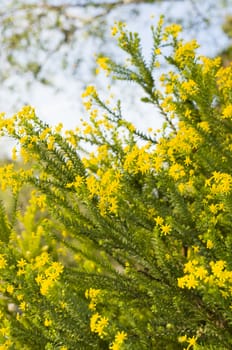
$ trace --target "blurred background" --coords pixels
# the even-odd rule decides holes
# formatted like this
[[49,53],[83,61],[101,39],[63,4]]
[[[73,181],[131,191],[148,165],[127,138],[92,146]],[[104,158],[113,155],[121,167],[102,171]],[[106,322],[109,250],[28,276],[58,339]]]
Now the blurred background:
[[[200,44],[199,53],[212,57],[220,54],[223,58],[223,64],[228,64],[232,58],[232,0],[92,0],[1,0],[0,15],[0,28],[1,32],[0,41],[1,48],[0,55],[0,111],[5,112],[9,116],[28,104],[34,106],[39,117],[53,125],[61,121],[66,129],[77,126],[81,118],[88,118],[82,107],[81,95],[87,84],[94,84],[103,95],[107,93],[107,85],[112,84],[116,99],[122,99],[122,107],[125,116],[141,129],[146,130],[149,126],[158,127],[161,123],[161,119],[157,112],[149,106],[143,104],[139,101],[140,91],[129,83],[117,83],[105,77],[104,73],[96,74],[96,54],[110,55],[120,62],[121,54],[115,39],[111,35],[111,28],[115,21],[125,21],[129,30],[139,32],[142,39],[145,57],[149,57],[151,42],[151,34],[149,28],[157,22],[160,15],[164,13],[166,24],[174,22],[182,24],[183,30],[182,36],[187,40],[196,38]],[[3,139],[0,144],[2,154],[7,154],[10,145],[9,140]],[[160,70],[167,68],[161,66]]]

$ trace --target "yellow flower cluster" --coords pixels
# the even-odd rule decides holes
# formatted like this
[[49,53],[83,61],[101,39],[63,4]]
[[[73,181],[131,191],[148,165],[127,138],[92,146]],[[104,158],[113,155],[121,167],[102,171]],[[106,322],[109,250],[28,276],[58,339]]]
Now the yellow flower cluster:
[[[163,107],[165,111],[169,105],[169,111],[175,110],[175,105],[173,99],[173,94],[174,92],[177,88],[179,84],[179,79],[180,79],[179,75],[175,73],[172,71],[171,71],[166,74],[162,74],[160,77],[161,86],[165,88],[165,93],[166,95],[167,97],[164,98],[162,103],[162,107]],[[167,96],[170,94],[172,96]]]
[[[188,261],[185,265],[184,270],[185,276],[178,278],[178,286],[181,288],[193,289],[198,288],[202,288],[205,284],[209,287],[218,288],[221,294],[225,298],[232,295],[232,271],[226,269],[227,265],[224,260],[213,261],[209,262],[208,267],[205,267],[201,262],[196,259]],[[207,245],[212,243],[207,241]]]
[[0,167],[0,176],[1,180],[0,187],[2,191],[4,191],[8,189],[11,189],[13,193],[17,193],[17,192],[21,186],[21,184],[19,180],[20,178],[19,174],[21,174],[22,175],[26,173],[22,171],[20,172],[19,170],[18,175],[16,172],[14,166],[14,164],[10,164]]
[[191,157],[193,151],[199,148],[202,143],[202,138],[197,131],[193,127],[189,126],[184,122],[180,121],[179,124],[178,132],[169,139],[165,138],[161,139],[157,147],[157,151],[163,155],[167,155],[169,159],[173,162],[175,162],[177,156],[184,156],[188,155]]
[[[52,262],[50,266],[49,267],[45,269],[43,273],[39,273],[35,279],[37,283],[40,287],[40,291],[42,295],[47,296],[49,293],[51,289],[56,283],[58,280],[60,276],[63,271],[64,267],[61,263],[57,262]],[[37,267],[38,265],[38,260],[37,262]]]
[[140,173],[145,174],[150,172],[152,168],[153,157],[151,152],[148,151],[151,147],[150,143],[148,143],[144,146],[140,147],[137,145],[133,145],[132,149],[128,149],[128,147],[125,148],[126,155],[125,155],[123,167],[127,172],[137,174],[135,173]]
[[[44,212],[46,209],[46,195],[44,194],[35,194],[37,195],[33,196],[33,201],[34,203],[33,204],[39,208],[40,208],[41,212]],[[33,195],[33,193],[31,194]]]
[[82,176],[78,175],[76,175],[75,179],[76,180],[72,182],[67,184],[66,185],[67,188],[75,188],[73,189],[78,190],[84,182],[84,180]]
[[27,261],[25,259],[21,258],[22,259],[18,260],[17,265],[18,269],[17,274],[19,276],[26,274],[26,270],[25,269],[27,265]]
[[231,192],[232,182],[232,177],[230,174],[218,172],[216,170],[211,177],[205,181],[205,186],[210,188],[210,193],[214,195],[223,194],[228,194]]
[[183,101],[187,100],[190,97],[195,96],[198,92],[198,87],[196,83],[191,79],[187,80],[189,81],[184,81],[181,85],[180,96]]
[[118,205],[117,205],[119,193],[121,186],[120,178],[121,180],[121,174],[117,171],[113,169],[109,169],[105,171],[100,169],[99,170],[96,175],[91,175],[86,178],[86,183],[90,198],[95,197],[93,196],[98,196],[99,200],[98,206],[102,215],[105,215],[107,211],[112,213],[117,214]]
[[226,67],[219,67],[221,68],[217,71],[216,75],[218,87],[220,91],[223,95],[225,101],[230,101],[231,97],[232,78],[232,63],[230,63],[230,65]]
[[167,40],[169,36],[172,36],[175,40],[178,36],[178,35],[182,30],[182,29],[181,25],[177,24],[173,24],[166,26],[164,29],[163,40],[165,41]]
[[101,294],[101,290],[97,289],[89,288],[91,289],[86,290],[85,293],[85,297],[88,299],[90,299],[89,308],[91,310],[95,310],[96,308],[96,304],[100,294]]
[[107,72],[108,75],[110,70],[108,63],[109,63],[109,58],[105,57],[98,57],[96,61],[99,67],[99,68],[96,69],[96,73],[97,75],[100,71],[100,69],[101,69]]
[[174,180],[178,180],[186,175],[185,174],[184,166],[180,164],[176,163],[174,163],[174,164],[170,166],[169,170],[169,174]]
[[187,337],[185,334],[184,336],[180,336],[178,339],[179,342],[182,343],[188,343],[188,344],[187,348],[184,348],[184,350],[188,350],[195,347],[197,339],[197,337]]
[[215,75],[214,69],[218,70],[221,65],[221,59],[220,57],[212,58],[214,59],[203,56],[200,56],[200,60],[201,60],[203,64],[202,65],[202,71],[203,75],[205,75],[209,73],[214,73]]
[[164,223],[164,219],[162,217],[158,216],[156,218],[155,216],[155,221],[157,226],[160,228],[161,234],[166,235],[171,233],[172,229],[171,225],[166,223],[165,225]]
[[127,44],[126,36],[127,36],[125,29],[126,27],[126,23],[120,21],[116,21],[111,29],[111,35],[113,36],[117,36],[119,48],[120,47],[122,48],[126,46]]
[[116,333],[114,341],[112,343],[109,348],[111,350],[120,350],[121,348],[121,346],[124,342],[127,337],[127,333],[126,333],[123,331]]
[[[7,340],[2,344],[0,344],[0,350],[7,350],[11,349],[13,345],[14,345],[12,341],[8,339],[9,340]],[[4,335],[4,331],[3,329],[3,333]],[[0,330],[1,332],[1,328]]]
[[30,120],[34,120],[36,117],[35,110],[32,106],[26,105],[28,106],[24,106],[15,116],[17,119],[22,120],[28,121]]
[[199,284],[199,280],[203,280],[208,274],[208,271],[204,268],[202,266],[198,266],[199,263],[198,262],[196,259],[188,261],[189,262],[185,264],[184,273],[186,273],[187,274],[183,277],[178,278],[178,286],[181,288],[185,288],[185,287],[189,289],[193,288],[193,289],[197,287]]
[[94,313],[96,314],[93,314],[90,320],[90,326],[91,332],[96,333],[98,334],[100,338],[107,334],[106,329],[107,326],[109,322],[108,318],[105,317],[100,315],[99,313]]
[[223,110],[222,114],[222,118],[224,119],[228,119],[232,120],[232,104],[228,104]]
[[120,21],[116,21],[114,24],[114,25],[111,29],[111,34],[112,36],[116,36],[118,33],[123,32],[123,30],[126,26],[126,24],[125,23]]
[[96,88],[94,86],[90,85],[91,86],[87,86],[86,90],[83,92],[81,96],[82,96],[82,98],[88,97],[91,96],[95,96],[96,94]]
[[199,45],[196,40],[194,40],[184,43],[181,41],[179,41],[175,50],[174,55],[174,59],[177,64],[181,67],[179,68],[185,68],[183,67],[187,66],[194,60],[195,56],[195,51],[199,46]]
[[0,254],[0,269],[4,269],[7,265],[7,261],[4,254]]

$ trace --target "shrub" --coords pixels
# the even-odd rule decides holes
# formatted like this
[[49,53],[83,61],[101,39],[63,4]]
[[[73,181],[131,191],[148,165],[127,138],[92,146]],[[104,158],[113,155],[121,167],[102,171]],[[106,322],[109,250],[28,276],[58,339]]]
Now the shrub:
[[[138,33],[129,33],[122,23],[115,25],[112,32],[118,39],[119,47],[129,55],[131,66],[119,64],[109,58],[98,57],[98,65],[117,79],[127,80],[140,85],[145,94],[142,100],[153,105],[164,117],[163,127],[157,131],[141,132],[123,117],[119,101],[113,108],[99,96],[94,86],[89,86],[83,94],[84,103],[90,115],[89,122],[84,121],[80,128],[64,132],[61,125],[50,127],[39,119],[28,105],[10,119],[1,118],[1,133],[16,139],[21,149],[13,148],[13,159],[20,152],[22,159],[31,166],[18,168],[16,161],[1,168],[1,189],[11,191],[13,205],[6,210],[2,202],[0,213],[1,240],[0,245],[1,294],[0,301],[1,318],[0,339],[2,349],[139,349],[230,349],[232,345],[231,331],[232,311],[232,240],[231,236],[232,180],[231,162],[232,140],[232,67],[221,68],[220,58],[212,59],[196,55],[196,41],[185,42],[177,37],[181,29],[178,25],[164,27],[162,17],[156,28],[152,28],[153,44],[150,62],[144,60]],[[164,58],[170,66],[170,71],[158,77],[157,68]],[[20,207],[22,195],[29,184],[30,192],[28,203]]]

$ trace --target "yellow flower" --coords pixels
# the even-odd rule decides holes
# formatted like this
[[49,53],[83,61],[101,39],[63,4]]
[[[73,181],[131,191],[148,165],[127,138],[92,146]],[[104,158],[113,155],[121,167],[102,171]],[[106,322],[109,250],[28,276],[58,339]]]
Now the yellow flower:
[[45,273],[46,277],[50,278],[52,280],[57,280],[57,279],[59,276],[63,271],[64,267],[61,263],[57,262],[53,262],[50,267],[45,270]]
[[10,333],[10,331],[9,327],[4,327],[0,328],[0,334],[2,334],[2,336],[7,337],[9,337]]
[[69,306],[68,305],[66,302],[62,301],[59,302],[61,309],[65,309]]
[[96,326],[98,320],[101,316],[98,314],[100,313],[96,313],[92,315],[90,321],[90,328],[92,332],[95,332]]
[[225,119],[232,119],[232,104],[230,104],[224,108],[222,114],[222,118]]
[[220,91],[221,91],[223,95],[225,100],[229,100],[231,95],[232,79],[232,65],[230,65],[226,67],[222,67],[217,71],[216,75],[217,81],[217,85]]
[[83,178],[79,175],[78,174],[75,178],[74,186],[76,189],[80,187],[83,182]]
[[91,300],[88,306],[89,309],[93,311],[97,310],[96,309],[96,302],[95,302],[92,300]]
[[186,335],[178,337],[178,342],[182,343],[187,341],[187,336]]
[[202,280],[207,276],[208,272],[205,268],[201,267],[197,267],[195,271],[195,276],[201,280]]
[[82,93],[82,98],[89,97],[87,96],[92,96],[96,94],[96,88],[94,86],[90,85],[91,86],[87,86],[86,90]]
[[215,172],[217,171],[213,172],[213,176],[209,179],[208,183],[206,184],[210,183],[209,181],[213,182],[212,183],[211,188],[211,193],[214,194],[224,194],[222,193],[228,194],[231,190],[232,182],[232,178],[230,174],[217,172]]
[[107,62],[108,64],[109,58],[105,57],[98,57],[96,61],[100,68],[107,71],[109,68]]
[[99,184],[98,183],[96,179],[92,174],[91,176],[87,177],[86,181],[87,187],[90,193],[90,197],[92,197],[96,194],[98,193]]
[[111,30],[111,35],[114,36],[118,33],[118,28],[116,25],[112,27]]
[[108,325],[108,318],[104,317],[101,317],[98,321],[95,327],[95,331],[101,338],[104,335],[106,335],[105,327]]
[[44,324],[47,328],[48,327],[52,325],[52,321],[51,320],[46,318],[44,322]]
[[47,144],[48,150],[52,150],[54,147],[55,141],[55,137],[51,135],[51,136],[48,137]]
[[177,180],[185,176],[185,174],[184,167],[180,164],[174,163],[176,164],[171,165],[169,169],[169,175],[175,180]]
[[17,272],[17,276],[20,276],[26,274],[26,273],[25,269],[21,268],[23,269],[20,268]]
[[181,86],[181,90],[180,95],[183,100],[185,100],[189,97],[186,95],[194,96],[198,91],[198,87],[196,83],[192,80],[190,78],[190,80],[183,82]]
[[14,286],[9,284],[9,286],[8,284],[6,289],[8,293],[12,295],[14,291]]
[[0,254],[0,269],[4,269],[7,265],[7,263],[6,259],[5,259],[3,254]]
[[177,46],[176,50],[174,54],[174,60],[179,64],[181,68],[188,64],[194,59],[195,55],[195,51],[199,46],[196,40],[193,40],[189,42],[182,44],[184,43],[180,41]]
[[118,212],[118,203],[117,198],[113,197],[110,197],[108,200],[110,206],[109,207],[109,211],[114,214],[117,214]]
[[47,135],[51,133],[51,128],[48,128],[48,127],[44,129],[41,133],[39,137],[41,141],[45,140],[47,137]]
[[42,267],[49,262],[49,254],[47,252],[43,252],[43,253],[35,258],[34,268],[37,269],[41,268]]
[[208,132],[210,131],[209,123],[205,121],[203,122],[201,122],[197,124],[203,131]]
[[217,214],[218,210],[218,205],[216,204],[211,204],[209,207],[210,212],[214,214]]
[[188,261],[185,265],[184,270],[185,273],[193,273],[195,271],[195,267],[198,263],[197,260],[193,259],[195,260]]
[[58,133],[60,133],[61,129],[62,131],[63,126],[62,122],[61,124],[60,122],[55,128],[55,132]]
[[24,268],[27,264],[26,259],[25,261],[22,257],[21,259],[17,261],[17,267],[20,268]]
[[212,249],[214,245],[212,241],[211,240],[207,240],[206,245],[207,249]]
[[185,282],[185,286],[189,289],[196,288],[199,284],[199,283],[195,277],[196,276],[189,274],[191,275],[188,275],[186,280]]
[[25,311],[26,309],[27,303],[24,301],[20,303],[19,307],[21,311]]
[[108,323],[108,318],[100,316],[99,313],[94,313],[96,314],[93,314],[90,320],[90,328],[92,332],[96,333],[101,337],[102,337],[107,334],[106,333],[105,328],[107,327]]
[[23,300],[24,296],[23,294],[18,294],[17,297],[18,302],[19,301]]
[[165,220],[161,217],[159,216],[158,215],[155,219],[156,224],[158,225],[162,225],[164,221]]
[[223,271],[226,266],[226,262],[222,260],[217,260],[219,261],[213,262],[211,261],[209,265],[210,265],[211,268],[213,273],[216,277],[220,278]]
[[175,38],[177,38],[178,34],[182,31],[182,29],[181,25],[177,24],[172,24],[168,26],[164,29],[164,36],[166,35],[170,35],[174,37]]
[[190,348],[195,346],[196,344],[197,338],[195,337],[191,337],[193,338],[188,338],[187,341],[189,344],[187,348],[187,350],[191,349]]
[[165,16],[161,15],[158,22],[157,26],[160,27],[163,25],[164,21],[164,17]]
[[211,70],[216,68],[216,69],[220,67],[221,63],[221,57],[217,57],[213,59],[203,56],[200,57],[200,58],[203,63],[202,68],[203,75],[204,74],[208,74]]
[[17,160],[17,151],[16,147],[13,147],[12,150],[12,159],[13,161]]
[[11,348],[13,344],[11,340],[7,340],[3,343],[5,344],[0,345],[0,350],[7,350]]
[[122,345],[124,341],[127,337],[127,333],[126,333],[123,331],[116,333],[114,342],[110,345],[109,349],[112,350],[120,350],[121,346],[119,345]]
[[127,333],[126,333],[123,331],[119,332],[118,331],[115,337],[115,342],[119,343],[117,344],[122,344],[127,337]]
[[[53,281],[50,279],[43,279],[40,283],[41,287],[40,288],[40,293],[45,296],[46,295],[49,293],[50,288],[54,285],[54,281]],[[37,279],[36,282],[38,283]]]
[[156,55],[160,55],[161,53],[161,52],[160,48],[156,48],[158,49],[155,49],[155,53]]
[[101,291],[100,289],[95,289],[91,288],[85,291],[85,297],[88,299],[95,298],[99,295]]
[[114,342],[110,345],[109,349],[112,350],[120,350],[120,345]]
[[87,135],[93,133],[93,129],[91,125],[87,125],[83,131],[84,135]]
[[164,224],[166,225],[161,225],[161,232],[165,235],[170,234],[171,230],[171,226],[168,224]]
[[194,252],[195,253],[199,252],[200,249],[199,246],[192,246],[192,248]]
[[188,167],[192,162],[192,161],[189,156],[185,156],[187,157],[185,158],[184,162]]

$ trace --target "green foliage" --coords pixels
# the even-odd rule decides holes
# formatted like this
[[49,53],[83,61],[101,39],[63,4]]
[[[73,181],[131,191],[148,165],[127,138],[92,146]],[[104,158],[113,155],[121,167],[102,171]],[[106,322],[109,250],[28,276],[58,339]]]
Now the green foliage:
[[[150,62],[145,60],[138,34],[128,32],[121,22],[112,28],[120,46],[130,58],[130,65],[121,65],[108,58],[98,57],[98,65],[116,78],[139,84],[145,93],[143,100],[152,104],[165,117],[162,130],[142,133],[123,117],[120,102],[114,107],[102,100],[93,86],[89,86],[83,94],[84,104],[90,115],[89,122],[74,130],[63,131],[61,123],[53,129],[39,119],[29,105],[10,119],[0,118],[1,134],[13,137],[21,147],[13,149],[13,163],[1,167],[1,188],[11,192],[15,200],[10,213],[0,206],[0,293],[0,343],[3,349],[129,349],[137,350],[154,349],[230,349],[232,344],[231,333],[232,316],[231,215],[232,176],[231,172],[232,128],[232,66],[221,68],[220,60],[196,56],[197,43],[193,41],[187,43],[179,39],[180,25],[164,26],[162,17],[156,29],[152,28],[153,45]],[[171,71],[157,78],[157,69],[163,59],[171,66]],[[29,184],[31,189],[28,203],[20,206],[22,195]],[[19,168],[16,161],[18,155],[31,166]]]

